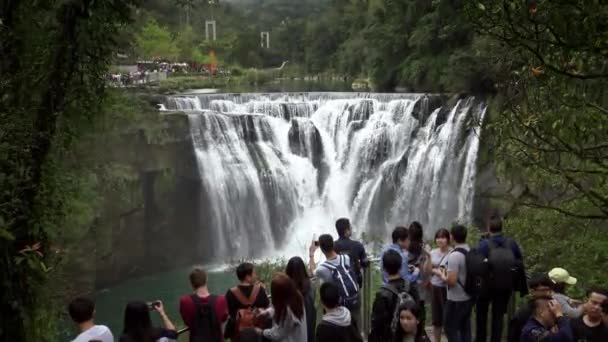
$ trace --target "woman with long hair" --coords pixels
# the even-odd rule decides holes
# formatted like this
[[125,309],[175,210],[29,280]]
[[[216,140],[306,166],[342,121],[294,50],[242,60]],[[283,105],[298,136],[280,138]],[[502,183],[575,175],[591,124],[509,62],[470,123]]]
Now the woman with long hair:
[[290,277],[283,273],[278,273],[274,277],[271,283],[272,307],[265,311],[272,317],[273,323],[272,328],[263,330],[258,328],[255,329],[259,334],[272,341],[281,342],[307,342],[307,331],[306,318],[303,298],[301,294],[298,290],[295,283]]
[[441,277],[445,274],[447,267],[447,257],[451,250],[450,245],[450,234],[448,230],[444,228],[440,228],[435,235],[435,243],[437,247],[433,249],[430,253],[433,274],[431,278],[431,300],[433,333],[435,342],[441,342],[441,338],[443,322],[443,313],[445,304],[447,300],[447,289],[446,284]]
[[430,341],[424,329],[424,326],[421,320],[421,308],[413,301],[407,301],[399,307],[399,323],[394,337],[393,342],[430,342]]
[[[163,303],[159,300],[149,304],[139,301],[135,301],[128,303],[125,309],[123,332],[120,338],[119,342],[154,342],[162,338],[173,340],[177,340],[177,333],[175,327],[164,311]],[[163,320],[164,328],[153,327],[151,321],[150,314],[150,310],[158,312]]]
[[410,224],[408,231],[408,265],[414,273],[417,268],[419,272],[419,278],[414,287],[419,299],[418,303],[419,303],[421,310],[421,315],[420,319],[424,325],[425,320],[425,303],[429,301],[431,296],[431,285],[430,281],[432,274],[432,265],[430,255],[425,248],[423,239],[424,237],[422,225],[419,222],[415,221]]
[[314,331],[316,324],[315,289],[307,271],[307,267],[301,257],[292,257],[287,264],[285,273],[293,280],[297,288],[303,296],[306,314],[307,332],[307,338],[308,342],[313,342],[315,334]]

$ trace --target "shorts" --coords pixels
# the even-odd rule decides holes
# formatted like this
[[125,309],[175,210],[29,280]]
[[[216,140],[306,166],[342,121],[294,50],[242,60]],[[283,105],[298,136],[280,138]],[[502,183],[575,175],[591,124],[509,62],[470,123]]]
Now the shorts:
[[438,327],[443,326],[444,312],[445,304],[447,300],[447,287],[442,287],[432,285],[431,295],[432,299],[431,301],[432,321],[432,325]]

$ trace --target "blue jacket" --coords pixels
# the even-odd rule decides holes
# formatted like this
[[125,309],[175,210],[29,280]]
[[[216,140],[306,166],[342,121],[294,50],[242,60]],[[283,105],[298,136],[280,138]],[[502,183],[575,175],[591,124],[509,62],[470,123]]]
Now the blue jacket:
[[[380,261],[385,253],[389,250],[393,250],[399,253],[402,258],[402,262],[400,271],[401,277],[405,280],[407,280],[410,284],[414,284],[418,279],[420,273],[413,274],[409,271],[408,262],[408,252],[404,251],[398,244],[394,243],[393,244],[386,246],[382,251],[380,255]],[[384,270],[382,266],[382,274],[383,284],[387,284],[388,280],[388,274]]]
[[557,319],[558,332],[554,333],[542,325],[532,316],[525,325],[521,335],[520,342],[573,342],[573,335],[569,320],[565,317],[561,317]]
[[[478,251],[486,257],[489,257],[490,246],[489,239],[496,245],[500,246],[504,246],[507,240],[505,236],[501,233],[496,233],[490,235],[488,239],[484,239],[479,242]],[[511,248],[513,252],[514,257],[518,260],[523,260],[523,256],[520,248],[518,244],[514,240],[510,239],[511,241]]]

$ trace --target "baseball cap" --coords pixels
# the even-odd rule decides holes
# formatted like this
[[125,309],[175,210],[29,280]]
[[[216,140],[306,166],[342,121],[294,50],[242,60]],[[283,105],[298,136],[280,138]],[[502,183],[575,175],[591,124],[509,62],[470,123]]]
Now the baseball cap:
[[558,283],[565,283],[569,285],[574,285],[577,283],[577,279],[569,275],[568,271],[562,268],[553,268],[548,274],[551,279],[555,282]]

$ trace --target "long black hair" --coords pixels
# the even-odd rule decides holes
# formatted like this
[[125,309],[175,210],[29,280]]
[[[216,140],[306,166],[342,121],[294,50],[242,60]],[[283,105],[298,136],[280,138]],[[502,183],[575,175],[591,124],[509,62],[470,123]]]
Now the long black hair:
[[152,326],[149,307],[146,303],[139,301],[132,301],[127,304],[124,315],[123,335],[125,341],[134,342],[153,342],[157,340],[159,335],[158,330]]
[[410,243],[409,244],[408,252],[412,254],[417,257],[417,256],[421,255],[423,248],[423,227],[419,222],[415,221],[410,224],[408,231],[408,235]]
[[297,256],[293,257],[288,261],[285,272],[295,283],[297,288],[301,293],[303,295],[307,294],[311,287],[311,282],[303,260]]
[[[422,322],[421,317],[422,312],[420,306],[416,302],[412,301],[407,301],[399,307],[398,317],[400,317],[402,311],[410,311],[416,318],[419,322],[417,326],[417,330],[416,335],[414,341],[419,342],[424,341],[423,337],[426,337],[426,333]],[[397,330],[394,337],[394,342],[403,342],[405,335],[399,319]]]

